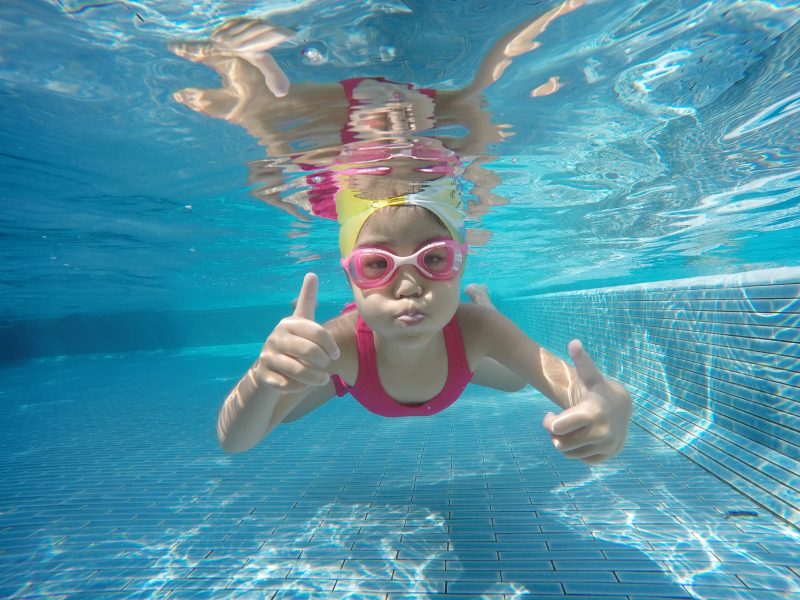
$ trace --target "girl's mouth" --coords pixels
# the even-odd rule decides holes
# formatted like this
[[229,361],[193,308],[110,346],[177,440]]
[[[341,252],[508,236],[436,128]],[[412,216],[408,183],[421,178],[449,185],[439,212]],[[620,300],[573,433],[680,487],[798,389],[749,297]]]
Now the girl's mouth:
[[404,311],[396,316],[397,321],[405,325],[414,325],[419,323],[423,321],[427,316],[423,313],[413,309],[411,310]]

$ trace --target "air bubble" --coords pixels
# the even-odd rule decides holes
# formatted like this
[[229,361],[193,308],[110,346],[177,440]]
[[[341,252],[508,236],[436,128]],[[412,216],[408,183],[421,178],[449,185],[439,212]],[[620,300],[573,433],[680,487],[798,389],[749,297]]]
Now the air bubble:
[[306,64],[315,65],[320,65],[325,64],[328,60],[327,53],[314,46],[309,46],[302,50],[303,60]]
[[389,62],[395,59],[397,52],[395,47],[391,46],[381,46],[380,51],[380,59],[384,62]]

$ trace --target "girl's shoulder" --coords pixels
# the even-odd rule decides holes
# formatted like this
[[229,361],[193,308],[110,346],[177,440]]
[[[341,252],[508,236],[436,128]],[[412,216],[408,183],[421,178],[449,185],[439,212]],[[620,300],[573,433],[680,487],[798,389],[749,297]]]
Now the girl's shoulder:
[[471,328],[482,327],[491,321],[491,316],[497,313],[497,309],[472,302],[462,302],[457,309],[456,316],[463,331],[466,328]]
[[464,344],[471,361],[482,357],[488,352],[489,344],[497,332],[493,325],[498,314],[496,309],[470,302],[460,303],[456,313]]

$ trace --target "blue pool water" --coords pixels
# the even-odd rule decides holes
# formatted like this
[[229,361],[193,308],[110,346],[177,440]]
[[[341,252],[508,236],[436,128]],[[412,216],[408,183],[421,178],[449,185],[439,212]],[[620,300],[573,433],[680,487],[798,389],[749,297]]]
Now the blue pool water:
[[[800,597],[800,195],[800,5],[778,1],[522,2],[444,1],[94,2],[34,0],[0,5],[0,256],[0,598],[519,598],[637,598],[768,599]],[[321,280],[320,320],[334,315],[350,293],[338,268],[337,224],[300,208],[295,215],[260,202],[257,169],[287,169],[286,157],[240,121],[214,117],[175,101],[179,89],[214,90],[223,84],[211,68],[176,56],[172,44],[209,39],[215,29],[238,17],[265,18],[295,35],[272,52],[293,86],[332,84],[354,77],[380,77],[444,91],[468,86],[496,43],[521,23],[538,22],[535,39],[484,92],[477,116],[503,135],[461,158],[490,182],[483,191],[464,177],[473,237],[466,280],[487,282],[499,308],[562,357],[568,340],[580,336],[604,372],[626,383],[634,397],[634,421],[623,454],[595,468],[565,458],[553,449],[540,423],[551,404],[531,389],[511,395],[472,387],[451,409],[426,419],[380,419],[346,396],[277,431],[247,454],[225,455],[216,442],[215,422],[220,403],[294,299],[305,271],[314,270]],[[293,151],[323,148],[342,125],[274,114],[283,132],[310,127],[306,138],[289,137]],[[431,139],[464,138],[465,129],[441,123],[426,132]],[[304,173],[293,171],[282,197],[303,198]]]

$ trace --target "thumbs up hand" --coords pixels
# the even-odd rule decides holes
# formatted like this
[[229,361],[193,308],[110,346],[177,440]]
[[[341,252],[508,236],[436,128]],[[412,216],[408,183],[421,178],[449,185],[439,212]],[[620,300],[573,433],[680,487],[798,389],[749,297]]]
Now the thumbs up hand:
[[557,416],[551,412],[544,417],[543,425],[551,434],[553,445],[567,457],[579,459],[588,464],[598,464],[620,452],[624,444],[632,411],[632,403],[630,395],[622,385],[604,378],[578,340],[573,340],[567,349],[575,365],[577,377],[570,389],[570,407]]
[[314,315],[317,303],[318,281],[316,274],[308,273],[305,277],[293,314],[281,320],[266,340],[259,357],[251,371],[258,382],[277,388],[281,393],[294,392],[301,392],[312,386],[323,386],[329,382],[328,367],[332,361],[339,358],[340,350],[330,333],[320,324],[314,321]]

